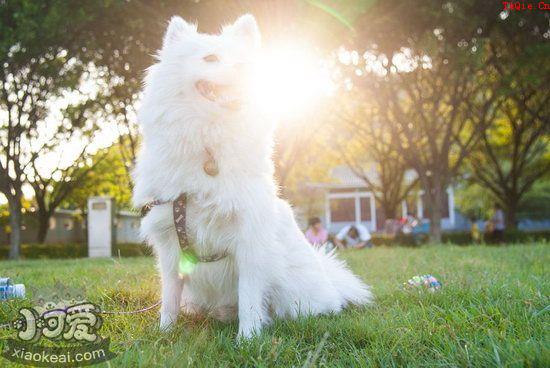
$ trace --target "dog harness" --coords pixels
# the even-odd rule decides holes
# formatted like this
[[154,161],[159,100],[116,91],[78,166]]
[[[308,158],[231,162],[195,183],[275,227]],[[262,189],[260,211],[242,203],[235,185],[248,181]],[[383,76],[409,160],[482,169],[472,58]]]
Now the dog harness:
[[[219,261],[227,256],[227,252],[220,253],[207,256],[199,256],[196,252],[190,245],[188,238],[186,223],[187,194],[183,193],[174,201],[172,201],[172,209],[174,225],[177,235],[181,253],[180,262],[180,271],[185,274],[191,271],[192,265],[199,262],[206,263]],[[210,150],[205,148],[208,158],[203,165],[203,169],[206,174],[210,176],[216,176],[219,172],[218,166]],[[155,200],[145,204],[141,209],[141,216],[145,217],[154,206],[171,203],[168,201]]]

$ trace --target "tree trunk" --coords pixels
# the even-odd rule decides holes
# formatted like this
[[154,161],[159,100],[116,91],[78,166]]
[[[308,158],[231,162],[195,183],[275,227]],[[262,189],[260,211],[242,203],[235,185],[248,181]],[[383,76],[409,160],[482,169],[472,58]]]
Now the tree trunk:
[[9,205],[10,217],[9,222],[11,230],[10,237],[10,244],[9,259],[14,260],[18,259],[20,255],[21,237],[22,213],[21,200],[20,196],[17,195],[12,198],[8,198]]
[[433,188],[432,198],[432,202],[430,210],[430,243],[441,243],[442,237],[441,218],[442,220],[442,201],[441,188]]
[[385,203],[381,203],[381,208],[380,208],[383,212],[383,216],[385,220],[390,219],[396,219],[397,207],[398,207],[396,204],[388,202],[383,202]]
[[445,188],[444,181],[434,173],[429,177],[421,180],[424,187],[426,203],[429,209],[430,231],[429,237],[430,243],[438,244],[441,243],[442,237],[442,228],[441,224],[443,208],[443,204]]
[[517,228],[517,215],[518,201],[511,197],[506,199],[506,203],[504,203],[505,207],[504,206],[505,216],[506,229],[511,230],[516,230]]
[[39,211],[38,216],[38,229],[36,241],[41,244],[45,242],[47,234],[49,227],[49,223],[51,215],[48,213],[40,213]]

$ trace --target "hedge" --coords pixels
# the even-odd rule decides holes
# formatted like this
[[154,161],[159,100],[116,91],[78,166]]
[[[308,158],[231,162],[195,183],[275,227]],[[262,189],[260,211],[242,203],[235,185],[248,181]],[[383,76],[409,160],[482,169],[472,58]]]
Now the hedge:
[[[410,234],[404,235],[402,234],[397,236],[373,235],[372,241],[376,245],[395,246],[393,245],[410,246],[416,246],[427,242],[428,238],[428,234],[420,234],[414,235]],[[515,230],[517,231],[506,231],[504,235],[505,243],[502,244],[517,243],[523,243],[543,241],[550,241],[550,230],[541,231],[525,232]],[[448,232],[442,234],[442,243],[450,243],[458,245],[469,245],[473,243],[470,232]],[[485,242],[488,244],[493,244],[487,235]]]
[[[21,259],[75,258],[80,258],[87,257],[87,245],[84,243],[68,243],[44,244],[30,243],[21,245]],[[372,239],[373,243],[378,246],[394,246],[398,245],[405,246],[417,246],[427,241],[427,235],[425,234],[414,236],[410,234],[406,235],[401,235],[394,237],[374,234]],[[543,241],[550,241],[550,230],[533,232],[507,231],[504,236],[506,243],[523,243]],[[115,244],[113,251],[113,257],[125,257],[148,256],[152,256],[152,250],[144,244],[128,243]],[[465,245],[472,244],[471,234],[468,232],[451,232],[442,234],[442,242],[460,245]],[[0,245],[0,259],[7,259],[9,254],[9,245]]]
[[[30,243],[21,245],[21,259],[27,259],[72,258],[82,258],[88,256],[87,243],[64,243],[46,244]],[[151,249],[144,244],[128,243],[115,244],[112,254],[115,257],[124,257],[147,256],[153,255]],[[8,259],[9,253],[9,245],[0,245],[0,259]]]

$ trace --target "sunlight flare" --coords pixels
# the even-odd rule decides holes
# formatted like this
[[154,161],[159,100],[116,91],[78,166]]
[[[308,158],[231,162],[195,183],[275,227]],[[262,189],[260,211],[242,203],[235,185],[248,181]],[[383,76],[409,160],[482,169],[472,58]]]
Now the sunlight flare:
[[294,117],[314,109],[327,97],[335,90],[329,68],[315,52],[297,44],[292,45],[287,42],[266,49],[259,57],[254,73],[252,88],[255,102],[263,111],[273,114],[279,118]]

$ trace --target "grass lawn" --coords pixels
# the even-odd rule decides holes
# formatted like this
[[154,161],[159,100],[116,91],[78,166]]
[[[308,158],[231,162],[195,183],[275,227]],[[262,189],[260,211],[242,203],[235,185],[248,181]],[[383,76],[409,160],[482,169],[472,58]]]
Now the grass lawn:
[[[236,345],[237,323],[223,324],[212,320],[182,316],[175,332],[165,335],[157,331],[157,311],[128,316],[106,316],[100,334],[111,338],[113,350],[119,355],[108,364],[113,367],[238,367],[297,366],[343,367],[394,366],[429,367],[468,366],[550,367],[550,243],[497,247],[475,246],[428,246],[420,248],[384,248],[342,252],[351,268],[373,287],[377,305],[366,309],[352,308],[339,315],[305,318],[295,321],[277,321],[254,340]],[[125,258],[109,260],[79,260],[0,262],[0,276],[8,276],[29,286],[40,287],[50,286],[55,278],[75,288],[85,288],[88,299],[110,310],[129,310],[153,304],[159,298],[159,285],[153,258]],[[415,274],[432,273],[444,284],[442,290],[436,293],[403,291],[400,285]],[[18,301],[0,303],[0,322],[15,318],[19,307],[28,303]],[[0,340],[14,334],[0,331]],[[7,361],[0,357],[0,366],[9,366]]]

